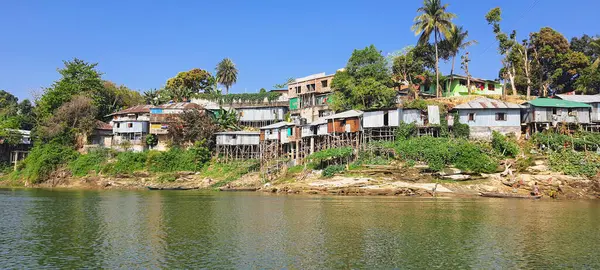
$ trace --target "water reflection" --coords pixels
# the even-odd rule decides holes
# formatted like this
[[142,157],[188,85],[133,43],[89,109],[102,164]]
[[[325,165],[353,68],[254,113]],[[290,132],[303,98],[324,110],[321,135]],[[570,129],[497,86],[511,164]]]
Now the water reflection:
[[600,251],[598,230],[600,207],[596,201],[556,202],[552,201],[527,201],[492,199],[444,199],[348,197],[315,197],[268,195],[255,193],[167,192],[0,190],[0,265],[4,268],[226,268],[294,268],[313,269],[336,268],[560,268],[600,268],[600,261],[595,255]]

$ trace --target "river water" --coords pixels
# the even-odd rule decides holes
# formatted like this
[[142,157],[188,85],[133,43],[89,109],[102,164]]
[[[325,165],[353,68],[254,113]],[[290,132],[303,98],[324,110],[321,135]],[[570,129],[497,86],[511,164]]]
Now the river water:
[[184,268],[267,269],[396,268],[410,269],[419,268],[476,268],[483,269],[506,268],[579,268],[600,269],[600,203],[595,201],[541,201],[475,198],[471,199],[449,199],[382,197],[340,197],[185,191],[57,191],[36,189],[0,189],[0,268],[125,268]]

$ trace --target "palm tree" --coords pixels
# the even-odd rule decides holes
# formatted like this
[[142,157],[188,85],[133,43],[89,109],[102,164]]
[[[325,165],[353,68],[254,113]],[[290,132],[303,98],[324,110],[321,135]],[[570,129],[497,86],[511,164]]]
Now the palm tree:
[[[447,39],[447,44],[450,51],[450,55],[452,56],[451,78],[450,85],[452,85],[455,63],[455,59],[461,49],[466,49],[467,47],[478,43],[476,40],[465,41],[468,37],[468,31],[464,31],[462,26],[458,27],[456,26],[451,29],[449,33],[451,35]],[[448,91],[450,91],[450,87],[448,87]]]
[[456,15],[446,11],[448,4],[442,5],[440,0],[424,0],[423,6],[416,10],[420,14],[415,17],[414,22],[415,22],[412,28],[416,35],[420,35],[418,43],[421,45],[427,44],[432,34],[434,37],[436,56],[436,96],[440,97],[439,74],[439,65],[438,42],[442,37],[447,38],[450,36],[450,31],[453,27],[452,19],[456,17]]
[[216,75],[218,83],[223,84],[226,88],[226,94],[228,94],[228,91],[231,86],[236,83],[238,71],[231,59],[225,58],[217,65],[216,69],[217,71]]

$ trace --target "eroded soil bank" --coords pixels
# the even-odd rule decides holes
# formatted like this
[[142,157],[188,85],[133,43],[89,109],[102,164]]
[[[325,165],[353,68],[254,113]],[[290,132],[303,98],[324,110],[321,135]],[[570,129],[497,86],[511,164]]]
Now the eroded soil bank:
[[[180,172],[171,174],[169,181],[165,181],[162,176],[143,172],[137,172],[129,175],[73,177],[66,173],[56,172],[49,181],[40,184],[15,183],[20,186],[47,188],[106,189],[140,190],[149,187],[178,187],[208,189],[219,189],[219,187],[227,187],[231,190],[252,188],[262,192],[297,194],[346,195],[426,196],[467,197],[486,192],[494,192],[514,194],[530,194],[533,184],[537,183],[542,194],[547,198],[554,197],[561,199],[591,199],[600,198],[600,181],[583,177],[576,177],[548,171],[544,164],[536,164],[523,173],[508,175],[502,173],[478,175],[466,175],[455,169],[450,169],[441,174],[428,173],[426,168],[395,166],[369,166],[354,170],[329,178],[323,178],[320,171],[308,170],[295,173],[284,173],[267,184],[256,172],[247,174],[234,181],[213,178],[192,172]],[[14,186],[15,181],[5,180],[0,182],[0,186]]]

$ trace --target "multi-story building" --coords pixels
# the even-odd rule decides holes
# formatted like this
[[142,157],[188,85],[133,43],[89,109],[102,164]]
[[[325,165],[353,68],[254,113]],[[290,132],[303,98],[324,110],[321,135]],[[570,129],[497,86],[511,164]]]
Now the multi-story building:
[[328,105],[328,98],[332,91],[331,85],[334,75],[327,75],[324,73],[320,73],[297,79],[292,83],[288,83],[289,108],[291,112],[292,118],[299,119],[306,119],[306,123],[311,123],[321,117],[327,116],[331,114],[331,111]]
[[170,138],[168,132],[169,126],[174,123],[178,121],[179,115],[186,110],[195,109],[203,109],[200,105],[194,103],[186,102],[182,102],[178,103],[169,103],[157,106],[150,108],[150,129],[149,133],[157,135],[158,139],[158,143],[153,149],[161,151],[164,151],[168,149],[167,145]]
[[[119,111],[109,115],[113,118],[111,121],[113,129],[113,147],[121,148],[122,150],[144,151],[145,145],[144,140],[149,131],[150,111],[151,105],[139,105],[123,110]],[[129,149],[123,149],[126,145]],[[124,144],[124,142],[129,142],[128,144]]]

